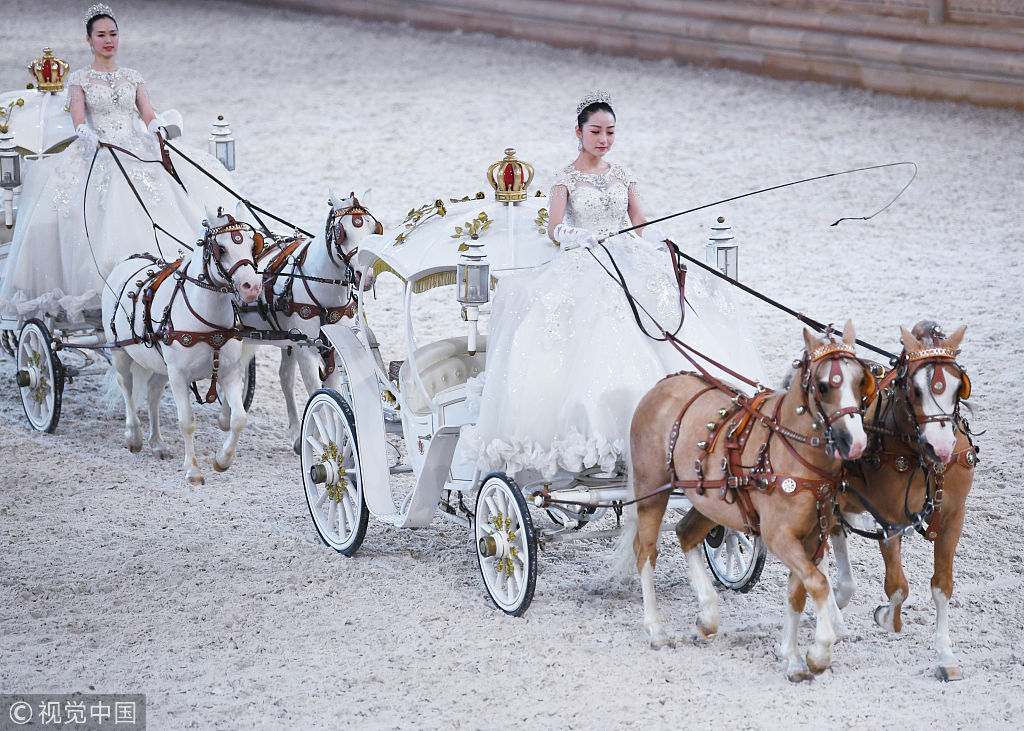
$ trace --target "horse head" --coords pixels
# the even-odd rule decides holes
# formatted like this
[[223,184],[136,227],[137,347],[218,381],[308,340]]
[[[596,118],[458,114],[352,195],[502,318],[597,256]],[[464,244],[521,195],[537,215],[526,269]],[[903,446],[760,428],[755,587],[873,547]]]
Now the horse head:
[[818,428],[822,429],[826,445],[833,445],[844,460],[857,459],[868,445],[861,414],[862,398],[870,393],[874,386],[874,378],[864,365],[857,359],[854,346],[856,341],[852,322],[848,321],[844,327],[842,341],[837,340],[829,330],[823,338],[818,338],[808,330],[804,329],[805,353],[799,364],[803,394],[803,407],[815,417]]
[[960,401],[969,398],[971,387],[970,380],[956,359],[967,326],[962,326],[947,338],[937,324],[930,321],[921,321],[910,332],[901,327],[902,340],[904,347],[897,366],[900,387],[915,422],[917,438],[924,455],[935,463],[947,464],[951,460],[956,444],[956,433]]
[[207,207],[206,224],[203,240],[203,253],[204,273],[208,280],[229,288],[237,294],[244,303],[255,302],[262,289],[262,279],[257,272],[255,261],[263,247],[263,236],[257,231],[245,206],[240,201],[233,216],[219,207],[215,212]]
[[370,234],[383,232],[382,224],[367,210],[373,190],[367,189],[362,196],[362,200],[352,191],[347,198],[341,198],[331,190],[329,194],[329,203],[331,207],[325,226],[325,239],[331,259],[340,265],[351,266],[350,262],[358,251],[360,241]]

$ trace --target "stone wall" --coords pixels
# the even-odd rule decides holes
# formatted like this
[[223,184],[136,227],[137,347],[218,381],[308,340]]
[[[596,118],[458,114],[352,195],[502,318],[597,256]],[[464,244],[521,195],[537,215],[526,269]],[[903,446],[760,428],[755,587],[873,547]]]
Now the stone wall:
[[669,58],[704,65],[729,67],[784,78],[809,79],[854,85],[886,92],[1024,108],[1024,3],[1020,0],[247,0],[257,4],[333,13],[366,19],[400,22],[431,29],[458,29],[546,42],[551,45],[648,58]]

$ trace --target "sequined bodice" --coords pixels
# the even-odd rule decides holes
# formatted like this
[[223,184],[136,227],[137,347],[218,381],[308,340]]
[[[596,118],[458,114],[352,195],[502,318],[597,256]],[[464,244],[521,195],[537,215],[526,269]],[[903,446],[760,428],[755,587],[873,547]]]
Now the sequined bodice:
[[594,174],[581,172],[572,165],[563,168],[556,177],[555,185],[564,185],[569,193],[565,219],[571,225],[587,229],[600,236],[607,236],[628,226],[628,206],[630,186],[636,184],[627,168],[613,163],[607,172]]
[[144,83],[141,75],[132,69],[120,68],[112,72],[103,72],[88,68],[75,71],[69,76],[68,83],[70,87],[81,87],[85,97],[86,117],[89,124],[102,140],[121,144],[134,134],[132,124],[136,106],[137,85]]

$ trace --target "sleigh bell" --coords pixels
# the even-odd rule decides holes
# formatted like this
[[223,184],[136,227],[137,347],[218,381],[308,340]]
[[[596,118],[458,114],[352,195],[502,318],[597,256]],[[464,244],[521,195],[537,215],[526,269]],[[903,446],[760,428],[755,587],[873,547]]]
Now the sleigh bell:
[[527,189],[534,176],[534,170],[531,165],[516,159],[516,149],[507,147],[504,159],[491,165],[487,171],[488,182],[495,191],[496,200],[502,202],[520,202],[525,200],[527,196]]

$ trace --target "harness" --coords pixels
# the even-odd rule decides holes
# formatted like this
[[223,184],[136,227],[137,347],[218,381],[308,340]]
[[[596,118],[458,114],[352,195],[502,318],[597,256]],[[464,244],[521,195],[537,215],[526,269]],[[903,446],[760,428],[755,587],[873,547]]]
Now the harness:
[[[133,281],[137,289],[127,290],[133,276],[125,281],[118,296],[118,303],[125,297],[133,302],[128,317],[131,335],[122,339],[117,338],[116,309],[110,320],[110,329],[114,336],[114,347],[141,344],[159,349],[176,342],[186,348],[201,344],[209,345],[213,350],[211,385],[205,397],[205,404],[216,401],[220,349],[230,340],[241,339],[240,328],[236,320],[230,327],[224,327],[209,321],[197,313],[189,300],[186,284],[222,294],[235,293],[232,277],[241,266],[248,265],[256,269],[253,259],[240,259],[228,270],[224,268],[215,249],[217,236],[230,232],[234,243],[242,243],[242,232],[252,232],[256,256],[262,251],[262,236],[248,224],[237,221],[228,214],[228,223],[218,227],[207,228],[203,242],[203,271],[197,276],[190,275],[188,269],[191,263],[181,259],[168,263],[149,253],[135,254],[128,258],[149,262],[138,269],[134,276],[139,276],[145,269],[145,278]],[[173,304],[180,297],[190,314],[209,329],[199,330],[179,330],[174,327],[171,315]],[[158,321],[153,317],[152,306],[159,288],[172,277],[175,287]],[[198,403],[204,403],[199,394],[197,384],[193,382],[191,387]],[[211,264],[225,285],[218,285],[211,271]],[[142,323],[137,323],[140,300],[142,307]]]
[[[841,342],[830,341],[805,354],[800,362],[802,403],[797,408],[797,415],[808,413],[814,420],[812,429],[823,429],[823,436],[801,434],[784,425],[781,413],[784,395],[766,389],[749,397],[705,371],[698,373],[688,371],[668,376],[692,375],[708,384],[693,396],[681,409],[669,434],[665,465],[671,472],[671,489],[695,489],[702,496],[708,488],[718,488],[721,501],[738,505],[746,530],[753,534],[760,534],[760,518],[750,496],[751,489],[768,495],[777,488],[787,495],[809,492],[815,496],[819,541],[813,560],[818,561],[824,553],[838,479],[837,475],[823,470],[807,461],[792,443],[796,442],[815,448],[823,447],[831,459],[835,450],[830,427],[843,416],[860,410],[855,407],[848,407],[826,414],[811,381],[814,364],[823,360],[830,360],[829,383],[834,387],[842,386],[841,360],[856,359],[853,347]],[[729,395],[733,405],[718,409],[717,420],[707,422],[708,438],[697,442],[698,454],[693,464],[695,479],[682,479],[677,472],[674,455],[684,417],[705,394],[723,392]],[[776,438],[805,469],[791,474],[777,473],[771,463],[772,440]],[[744,457],[753,427],[758,423],[767,428],[768,433],[751,463],[744,463]],[[720,445],[725,450],[720,465],[723,477],[715,479],[705,478],[706,462]],[[814,393],[813,404],[808,401],[808,393]]]

